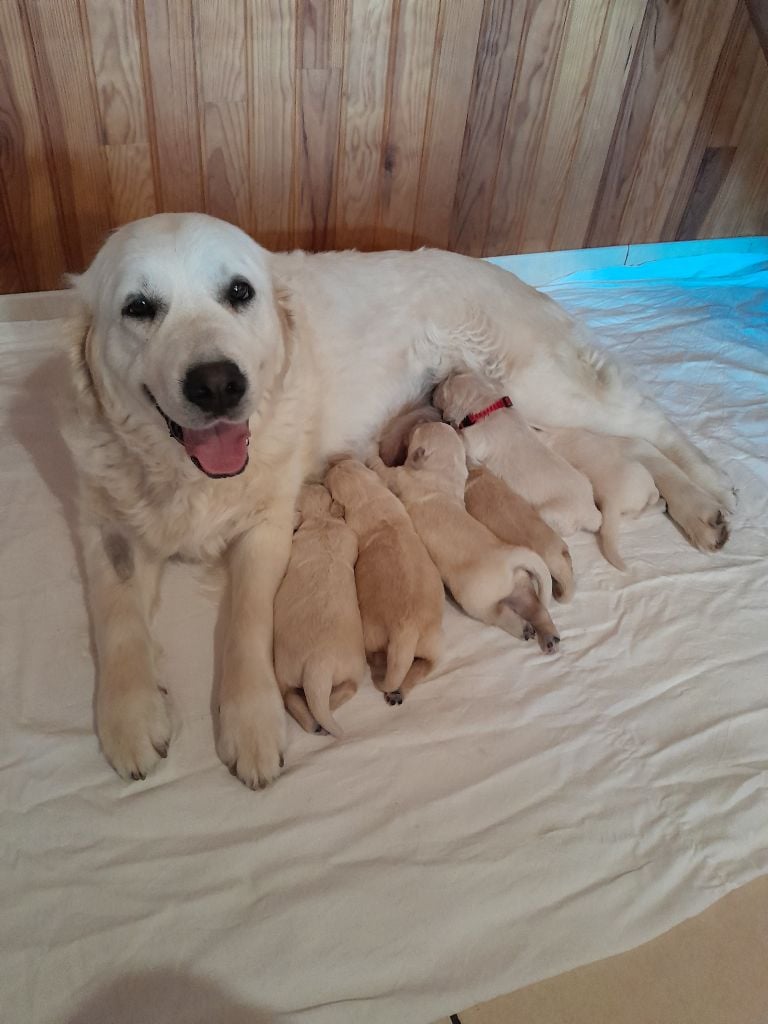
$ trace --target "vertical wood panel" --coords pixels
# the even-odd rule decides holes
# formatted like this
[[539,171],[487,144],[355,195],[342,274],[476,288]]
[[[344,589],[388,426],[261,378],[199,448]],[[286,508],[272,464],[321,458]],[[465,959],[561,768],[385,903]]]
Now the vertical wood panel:
[[296,102],[296,6],[281,0],[248,0],[248,34],[250,42],[250,104],[249,108],[252,204],[249,229],[259,242],[270,248],[289,248],[293,245],[295,189],[294,182],[294,157]]
[[192,0],[142,0],[148,74],[154,118],[154,146],[158,171],[158,198],[160,207],[166,211],[198,210],[205,208],[202,175],[202,153],[193,26]]
[[202,110],[203,181],[206,209],[212,214],[237,223],[247,222],[251,210],[247,95],[246,12],[244,0],[194,0],[193,10],[196,39],[198,86]]
[[97,112],[91,75],[90,54],[86,46],[79,6],[71,0],[27,0],[26,9],[36,60],[36,87],[43,114],[43,121],[52,157],[60,219],[63,227],[62,241],[69,266],[82,271],[103,241],[110,227],[108,208],[108,177],[105,156],[100,147]]
[[380,207],[374,247],[381,249],[410,247],[414,228],[432,69],[432,61],[440,0],[400,0],[398,21],[392,45],[395,49],[390,107],[379,185]]
[[[451,248],[479,256],[484,250],[504,130],[523,36],[529,17],[527,5],[520,3],[511,4],[504,0],[486,0],[478,45],[461,155],[454,207],[454,216],[449,239]],[[507,197],[509,193],[506,177],[500,195]]]
[[97,92],[101,140],[105,147],[109,180],[110,220],[113,227],[156,211],[155,192],[142,73],[136,3],[131,0],[86,0],[85,10]]
[[19,10],[16,5],[2,3],[0,7],[0,186],[3,198],[4,236],[2,246],[3,288],[8,291],[44,289],[58,287],[65,268],[74,269],[63,249],[40,109],[34,85],[30,54]]
[[464,0],[460,5],[443,1],[440,10],[427,122],[413,242],[416,245],[429,244],[440,247],[448,247],[468,109],[472,89],[474,66],[484,6],[483,0]]
[[768,69],[751,14],[763,10],[763,0],[357,0],[0,0],[0,291],[56,287],[65,271],[81,270],[110,227],[159,210],[204,210],[237,223],[269,248],[400,247],[428,244],[480,255],[768,230]]
[[378,181],[381,162],[393,0],[348,0],[345,64],[342,94],[341,132],[338,187],[340,196],[336,208],[336,245],[341,248],[354,247],[373,249],[378,209]]
[[592,208],[596,195],[602,204],[601,180],[619,111],[643,21],[647,0],[624,0],[609,6],[575,146],[568,162],[562,197],[555,225],[546,248],[556,250],[582,247],[587,244]]
[[706,97],[709,84],[728,30],[737,0],[688,0],[683,10],[683,20],[686,30],[681,36],[675,59],[667,65],[643,149],[638,156],[637,167],[618,229],[618,241],[629,242],[641,231],[652,242],[663,237],[663,227],[674,192],[674,184],[681,175]]
[[[477,255],[489,250],[494,252],[513,239],[513,248],[520,249],[530,202],[535,191],[534,173],[543,132],[548,122],[548,108],[554,73],[562,41],[569,0],[541,0],[529,4],[514,88],[506,123],[492,203],[489,228]],[[600,2],[593,0],[589,8],[597,8],[599,22]]]

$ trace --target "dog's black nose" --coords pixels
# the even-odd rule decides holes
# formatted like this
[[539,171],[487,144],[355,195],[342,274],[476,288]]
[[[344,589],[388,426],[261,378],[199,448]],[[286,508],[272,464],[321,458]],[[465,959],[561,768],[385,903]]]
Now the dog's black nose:
[[229,412],[240,402],[247,388],[247,379],[235,363],[227,359],[195,365],[188,370],[184,379],[182,389],[186,399],[204,411],[217,416],[224,415]]

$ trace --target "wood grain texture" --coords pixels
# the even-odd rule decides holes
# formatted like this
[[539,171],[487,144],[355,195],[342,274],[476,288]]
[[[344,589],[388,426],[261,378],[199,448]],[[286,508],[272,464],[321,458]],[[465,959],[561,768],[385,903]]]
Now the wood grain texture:
[[380,202],[375,241],[375,249],[410,248],[414,228],[428,107],[439,0],[400,0],[393,41],[391,99],[384,142],[379,184]]
[[339,150],[338,195],[336,205],[336,247],[374,249],[378,207],[379,170],[381,165],[388,83],[390,35],[392,26],[393,0],[347,0],[347,22]]
[[[552,98],[552,86],[561,51],[570,5],[569,0],[541,0],[529,4],[526,12],[514,85],[501,148],[488,230],[478,255],[487,248],[496,249],[509,238],[515,238],[514,249],[524,251],[532,246],[525,242],[527,221],[529,235],[540,245],[540,233],[537,223],[541,208],[556,203],[556,182],[539,182],[539,157],[543,136],[554,111],[556,129],[563,134],[563,113],[558,99],[576,86],[566,80],[556,96]],[[588,5],[575,5],[592,14],[592,24],[585,18],[579,27],[586,37],[598,33],[604,12],[600,0],[594,0]],[[570,64],[576,79],[579,74],[572,52]],[[588,46],[586,38],[581,41],[581,46]]]
[[2,190],[2,244],[3,286],[6,291],[25,291],[59,287],[64,269],[75,269],[77,256],[65,252],[61,239],[61,227],[53,183],[55,179],[34,81],[34,66],[30,45],[19,9],[15,4],[0,4],[0,186]]
[[0,290],[15,291],[56,287],[65,272],[82,270],[110,228],[159,210],[203,210],[234,221],[269,248],[380,248],[436,245],[478,255],[768,231],[768,64],[761,44],[768,0],[0,0]]

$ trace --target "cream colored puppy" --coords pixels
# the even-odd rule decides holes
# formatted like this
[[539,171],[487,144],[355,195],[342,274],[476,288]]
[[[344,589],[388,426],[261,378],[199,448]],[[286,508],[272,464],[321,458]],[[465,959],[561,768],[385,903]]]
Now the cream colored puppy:
[[288,567],[274,603],[274,659],[276,676],[287,710],[307,732],[323,730],[339,738],[343,733],[331,710],[353,696],[367,669],[361,621],[355,589],[354,568],[358,549],[356,533],[343,521],[341,507],[332,503],[331,495],[323,485],[312,484],[302,487],[297,507],[298,529],[294,535]]
[[485,466],[534,507],[549,526],[563,537],[581,530],[598,531],[602,517],[595,505],[589,480],[564,459],[548,448],[514,407],[500,405],[502,396],[498,389],[471,373],[458,373],[447,378],[437,387],[433,400],[445,419],[460,430],[469,460]]
[[[622,572],[626,567],[618,549],[618,534],[621,515],[636,515],[659,501],[659,493],[651,473],[637,455],[638,443],[632,439],[602,435],[579,429],[542,430],[541,437],[553,451],[563,457],[591,481],[595,501],[602,512],[602,524],[598,536],[602,552],[607,560]],[[663,456],[658,452],[658,458],[665,461]]]
[[[400,704],[409,691],[430,673],[441,653],[444,592],[439,572],[432,563],[403,506],[387,489],[370,469],[354,459],[345,459],[333,466],[327,474],[326,483],[334,499],[343,506],[347,522],[357,535],[359,548],[355,574],[366,651],[371,659],[375,682],[391,705]],[[379,678],[383,660],[387,662],[383,677]]]
[[462,441],[448,424],[427,423],[416,427],[413,432],[406,462],[403,467],[387,468],[380,458],[374,464],[377,472],[404,504],[419,535],[455,599],[470,616],[526,639],[535,631],[542,651],[553,654],[559,643],[557,631],[546,609],[551,593],[551,577],[544,561],[532,549],[506,545],[465,510],[464,495],[467,473],[466,458]]
[[552,575],[552,588],[555,598],[564,602],[570,601],[574,591],[573,566],[568,546],[558,534],[548,526],[531,505],[513,491],[500,479],[483,467],[470,468],[465,491],[465,504],[468,512],[487,527],[501,540],[510,545],[530,548],[542,557]]

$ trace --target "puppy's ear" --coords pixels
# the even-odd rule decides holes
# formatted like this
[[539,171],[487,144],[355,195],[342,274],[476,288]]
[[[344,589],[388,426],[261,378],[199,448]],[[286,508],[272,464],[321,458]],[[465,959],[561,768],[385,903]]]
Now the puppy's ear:
[[343,505],[335,499],[331,501],[330,512],[331,517],[340,519],[344,519],[345,511]]
[[407,463],[411,468],[418,469],[422,468],[429,458],[429,454],[423,446],[420,446],[408,455]]

